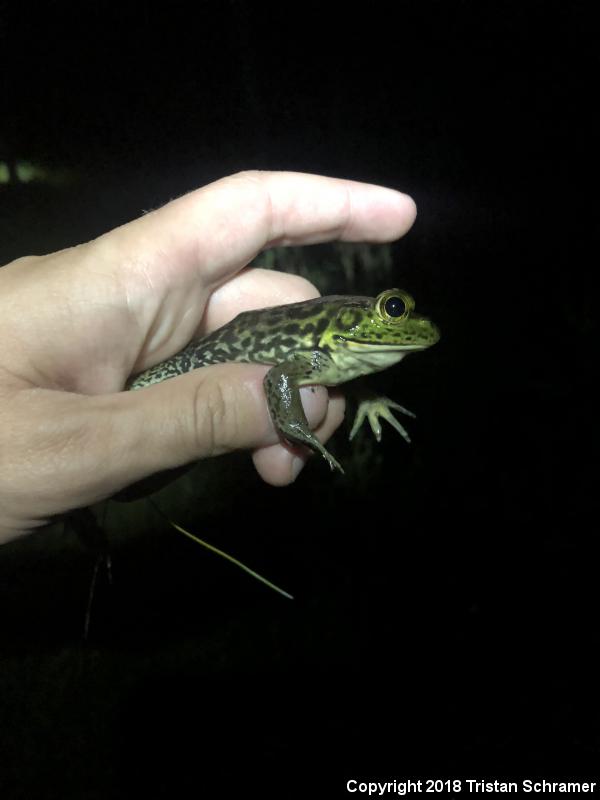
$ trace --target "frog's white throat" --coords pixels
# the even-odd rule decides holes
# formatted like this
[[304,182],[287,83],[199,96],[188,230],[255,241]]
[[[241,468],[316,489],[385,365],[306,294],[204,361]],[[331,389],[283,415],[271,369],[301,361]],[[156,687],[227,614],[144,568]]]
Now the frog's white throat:
[[389,347],[385,349],[378,349],[371,346],[365,346],[358,348],[354,342],[352,347],[343,347],[336,350],[332,357],[337,369],[343,371],[344,381],[383,370],[401,361],[409,351],[420,349],[420,347],[410,347],[402,350]]

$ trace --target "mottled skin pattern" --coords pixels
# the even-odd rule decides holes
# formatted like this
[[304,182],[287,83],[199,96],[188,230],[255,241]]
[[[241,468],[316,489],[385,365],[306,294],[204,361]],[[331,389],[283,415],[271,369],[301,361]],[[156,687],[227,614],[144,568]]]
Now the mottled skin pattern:
[[[406,353],[427,348],[439,340],[439,331],[431,321],[414,313],[414,302],[409,294],[397,289],[384,291],[377,298],[346,296],[330,296],[288,305],[244,312],[223,327],[204,337],[192,340],[181,352],[138,375],[127,388],[136,390],[204,366],[226,362],[247,362],[274,365],[265,377],[264,385],[269,409],[276,428],[289,442],[305,445],[323,455],[332,468],[342,468],[310,430],[300,401],[299,386],[316,384],[334,386],[361,376],[382,370],[402,359]],[[379,439],[380,433],[377,416],[386,417],[408,439],[407,434],[390,414],[389,407],[411,414],[384,398],[368,401],[359,414],[361,423],[366,415]]]

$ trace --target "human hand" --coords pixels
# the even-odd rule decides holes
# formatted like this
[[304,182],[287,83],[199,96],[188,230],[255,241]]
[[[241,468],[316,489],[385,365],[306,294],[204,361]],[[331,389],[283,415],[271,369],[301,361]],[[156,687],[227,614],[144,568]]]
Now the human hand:
[[[260,250],[277,245],[314,243],[333,240],[391,242],[406,232],[416,216],[413,200],[398,192],[366,184],[295,173],[245,172],[217,181],[90,242],[45,256],[22,258],[0,269],[0,541],[6,541],[72,509],[90,505],[153,473],[235,449],[252,449],[255,467],[265,481],[278,486],[294,480],[305,458],[279,441],[268,413],[262,382],[267,366],[228,363],[204,368],[136,392],[121,392],[128,377],[176,353],[192,338],[222,326],[241,311],[309,299],[319,294],[311,284],[296,276],[256,269],[242,270]],[[315,393],[302,390],[307,420],[325,442],[343,418],[343,400],[328,398],[325,388]]]

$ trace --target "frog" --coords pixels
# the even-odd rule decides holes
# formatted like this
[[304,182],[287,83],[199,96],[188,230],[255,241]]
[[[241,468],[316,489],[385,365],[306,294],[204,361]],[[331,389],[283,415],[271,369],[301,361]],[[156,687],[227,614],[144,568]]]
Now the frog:
[[[135,391],[206,366],[228,362],[258,363],[271,366],[264,379],[266,400],[273,423],[280,436],[292,445],[301,445],[322,456],[333,470],[344,471],[341,465],[310,429],[300,400],[300,387],[319,385],[334,387],[386,369],[402,360],[407,354],[423,350],[435,344],[440,338],[439,328],[426,317],[415,313],[415,300],[403,289],[391,288],[383,291],[374,298],[366,296],[332,295],[294,303],[244,311],[222,327],[204,336],[192,339],[187,346],[173,356],[150,367],[133,378],[126,388]],[[350,435],[353,440],[366,418],[377,440],[381,440],[381,419],[385,419],[410,443],[410,435],[394,415],[395,411],[410,417],[415,416],[412,412],[386,397],[368,393],[360,400]]]

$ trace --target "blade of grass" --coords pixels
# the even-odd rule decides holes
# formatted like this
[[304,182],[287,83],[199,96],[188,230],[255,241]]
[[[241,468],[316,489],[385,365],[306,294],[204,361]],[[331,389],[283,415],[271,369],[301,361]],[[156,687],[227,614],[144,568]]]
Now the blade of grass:
[[171,526],[184,535],[205,548],[223,558],[236,566],[281,595],[289,599],[294,599],[293,596],[249,567],[245,564],[226,552],[207,542],[179,525],[172,520],[149,498],[147,499],[155,509]]

